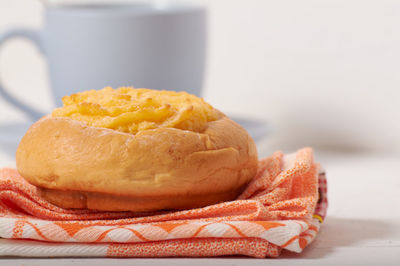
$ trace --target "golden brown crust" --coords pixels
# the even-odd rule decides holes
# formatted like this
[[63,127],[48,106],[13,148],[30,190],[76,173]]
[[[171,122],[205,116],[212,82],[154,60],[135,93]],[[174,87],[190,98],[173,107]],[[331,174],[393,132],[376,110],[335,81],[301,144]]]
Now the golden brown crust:
[[195,195],[186,195],[182,197],[176,196],[172,196],[168,197],[164,196],[149,196],[143,197],[117,196],[109,194],[92,192],[66,191],[42,188],[39,187],[41,197],[54,204],[60,207],[67,209],[75,208],[100,210],[109,211],[132,211],[141,212],[159,210],[166,210],[170,209],[179,210],[202,207],[220,202],[228,201],[238,197],[241,192],[243,191],[245,186],[242,186],[235,190],[228,191],[215,194]]
[[[81,192],[85,195],[100,195],[107,194],[118,199],[128,198],[135,199],[162,199],[148,210],[188,208],[192,206],[198,207],[221,201],[234,199],[238,192],[256,174],[258,159],[254,142],[243,128],[225,116],[217,121],[209,122],[205,131],[201,133],[171,128],[161,128],[143,131],[135,135],[120,132],[110,129],[91,127],[69,118],[48,117],[41,119],[31,127],[21,141],[17,151],[17,169],[24,178],[36,186],[53,190],[61,190],[72,193]],[[135,205],[124,204],[134,207],[121,209],[121,201],[115,200],[116,204],[86,204],[88,208],[110,210],[127,210],[140,211]],[[205,198],[204,203],[196,206],[195,201],[182,207],[180,202],[190,202],[191,198]],[[81,208],[82,202],[69,205],[70,208]],[[213,202],[207,201],[207,195],[221,195],[211,197]],[[180,200],[170,200],[171,197]]]

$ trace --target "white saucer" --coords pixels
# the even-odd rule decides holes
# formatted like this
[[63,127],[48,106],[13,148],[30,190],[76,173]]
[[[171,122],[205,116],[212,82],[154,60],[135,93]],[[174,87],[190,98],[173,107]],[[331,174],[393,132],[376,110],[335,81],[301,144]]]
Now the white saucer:
[[[0,150],[14,158],[17,147],[21,139],[32,123],[33,122],[18,122],[14,123],[8,122],[0,123]],[[241,117],[234,117],[233,115],[232,119],[245,128],[256,142],[264,138],[270,132],[270,128],[269,124],[263,121]]]
[[242,117],[229,116],[230,118],[239,124],[247,130],[253,139],[257,142],[261,140],[267,136],[270,133],[271,129],[270,125],[265,121],[261,120],[254,119]]
[[4,153],[8,155],[12,158],[15,158],[15,152],[19,143],[21,139],[32,123],[30,122],[20,122],[12,123],[10,122],[0,123],[0,150]]

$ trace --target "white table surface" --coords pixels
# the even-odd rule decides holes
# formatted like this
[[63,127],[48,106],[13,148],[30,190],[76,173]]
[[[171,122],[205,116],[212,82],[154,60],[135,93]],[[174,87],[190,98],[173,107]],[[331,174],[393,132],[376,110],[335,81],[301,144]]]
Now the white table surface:
[[[328,198],[329,202],[328,215],[316,240],[301,254],[284,252],[280,258],[274,259],[257,259],[242,257],[233,257],[192,259],[184,258],[142,259],[69,258],[42,259],[34,258],[0,258],[0,265],[95,265],[108,265],[114,263],[121,265],[213,265],[285,265],[289,264],[304,265],[400,265],[400,155],[322,151],[316,151],[316,159],[322,163],[327,172],[328,184]],[[0,166],[12,166],[13,162],[9,155],[0,151]],[[264,149],[260,154],[268,154]]]

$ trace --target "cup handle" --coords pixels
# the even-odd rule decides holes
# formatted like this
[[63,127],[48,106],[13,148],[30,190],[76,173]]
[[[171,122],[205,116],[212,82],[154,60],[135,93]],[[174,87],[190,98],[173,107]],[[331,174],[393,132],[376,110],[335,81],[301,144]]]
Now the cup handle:
[[[2,44],[4,44],[7,40],[18,37],[22,37],[27,39],[33,42],[42,54],[44,51],[42,41],[42,37],[41,32],[33,29],[23,28],[15,28],[17,29],[12,29],[2,33],[0,33],[0,49]],[[6,91],[0,81],[0,95],[11,104],[26,113],[32,120],[37,120],[45,114],[33,108],[19,100]]]

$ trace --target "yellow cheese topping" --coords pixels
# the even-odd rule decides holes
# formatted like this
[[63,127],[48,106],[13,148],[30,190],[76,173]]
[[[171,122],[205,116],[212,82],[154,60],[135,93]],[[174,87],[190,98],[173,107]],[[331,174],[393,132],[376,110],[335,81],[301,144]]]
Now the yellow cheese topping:
[[85,123],[90,126],[106,128],[117,130],[122,132],[135,134],[140,131],[158,128],[174,128],[199,132],[203,131],[208,122],[218,120],[222,114],[200,98],[185,92],[165,91],[161,91],[146,89],[135,89],[131,87],[123,87],[116,89],[109,87],[99,90],[93,90],[81,92],[70,96],[66,96],[62,98],[63,106],[54,110],[52,114],[53,117],[68,117]]

